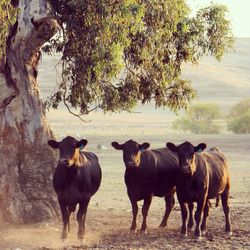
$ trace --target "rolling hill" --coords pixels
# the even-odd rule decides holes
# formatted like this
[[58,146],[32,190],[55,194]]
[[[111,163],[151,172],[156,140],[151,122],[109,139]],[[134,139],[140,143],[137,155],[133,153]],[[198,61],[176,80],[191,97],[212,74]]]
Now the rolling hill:
[[[226,54],[220,63],[213,58],[209,57],[202,59],[198,65],[183,65],[182,73],[182,77],[190,80],[197,91],[198,95],[194,102],[198,101],[207,102],[214,102],[219,104],[224,112],[227,113],[229,109],[243,98],[250,97],[250,38],[237,38],[234,51]],[[65,108],[61,107],[57,110],[50,110],[47,115],[56,134],[61,135],[69,133],[73,130],[75,135],[88,134],[122,134],[169,133],[169,124],[176,118],[176,114],[172,113],[167,109],[155,109],[154,104],[148,104],[143,106],[140,105],[134,110],[140,113],[131,113],[124,112],[116,114],[109,114],[103,115],[100,111],[83,118],[92,122],[88,123],[83,123],[77,118],[69,114]],[[41,94],[44,99],[51,94],[56,86],[60,81],[60,67],[55,67],[60,56],[53,56],[43,55],[39,68],[39,73],[38,78],[40,86]]]

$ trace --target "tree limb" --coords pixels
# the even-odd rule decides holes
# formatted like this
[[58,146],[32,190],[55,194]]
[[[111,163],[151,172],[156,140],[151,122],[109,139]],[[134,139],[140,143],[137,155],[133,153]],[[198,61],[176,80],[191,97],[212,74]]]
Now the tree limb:
[[90,120],[87,121],[81,118],[82,115],[81,114],[77,114],[72,111],[67,103],[66,98],[66,94],[67,90],[66,83],[65,79],[63,77],[64,89],[63,98],[63,102],[67,109],[69,113],[80,119],[82,121],[86,123],[88,123],[92,121]]

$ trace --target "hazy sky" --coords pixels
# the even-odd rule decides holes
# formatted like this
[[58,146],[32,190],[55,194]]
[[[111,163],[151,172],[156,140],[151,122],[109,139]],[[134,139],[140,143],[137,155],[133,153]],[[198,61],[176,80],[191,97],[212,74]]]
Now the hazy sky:
[[212,0],[214,1],[208,0],[187,0],[187,2],[193,10],[209,5],[211,2],[223,4],[227,6],[229,10],[229,18],[231,19],[233,32],[236,37],[250,37],[250,0]]

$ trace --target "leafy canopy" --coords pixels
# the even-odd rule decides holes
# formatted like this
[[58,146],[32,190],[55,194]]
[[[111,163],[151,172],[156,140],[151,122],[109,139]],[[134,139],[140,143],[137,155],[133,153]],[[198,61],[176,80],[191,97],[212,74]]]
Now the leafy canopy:
[[185,62],[197,62],[204,55],[213,55],[219,60],[225,52],[232,47],[233,39],[229,22],[226,17],[227,8],[222,5],[212,5],[199,11],[195,17],[189,17],[190,11],[184,0],[84,0],[49,0],[52,7],[52,12],[59,22],[61,26],[60,34],[52,39],[43,49],[50,54],[54,51],[62,53],[61,61],[63,70],[62,72],[63,80],[58,89],[47,101],[46,106],[56,108],[62,100],[69,108],[80,108],[81,114],[86,114],[98,108],[106,112],[110,111],[131,110],[139,101],[143,104],[154,100],[156,107],[167,107],[175,111],[187,106],[195,96],[195,92],[189,81],[180,78],[181,70],[181,64]]
[[246,98],[242,100],[237,104],[233,106],[227,118],[228,122],[228,130],[232,131],[235,133],[239,134],[250,133],[250,98]]
[[11,0],[1,0],[0,3],[0,60],[6,56],[6,46],[9,30],[16,20],[17,9],[14,8],[11,3]]
[[219,124],[216,123],[215,120],[221,118],[222,114],[220,108],[217,104],[211,103],[196,103],[198,104],[191,105],[188,109],[185,116],[174,121],[172,125],[174,129],[186,131],[196,134],[217,134],[219,133],[221,128],[220,128]]

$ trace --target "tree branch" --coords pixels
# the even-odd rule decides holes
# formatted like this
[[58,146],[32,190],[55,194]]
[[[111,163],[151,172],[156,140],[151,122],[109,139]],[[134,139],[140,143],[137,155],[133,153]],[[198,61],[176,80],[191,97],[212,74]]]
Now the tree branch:
[[132,75],[136,76],[141,82],[142,78],[137,74],[129,67],[127,62],[125,58],[123,56],[123,59],[125,63],[126,66],[125,66],[127,70],[131,73],[132,73]]
[[87,121],[81,118],[82,115],[81,114],[77,114],[72,111],[68,105],[66,99],[66,93],[67,91],[66,82],[63,76],[64,89],[63,98],[63,102],[67,109],[69,113],[80,119],[82,121],[86,123],[88,123],[92,121],[90,120]]
[[66,100],[67,99],[63,98],[63,102],[67,109],[69,113],[80,119],[82,121],[86,123],[92,122],[90,121],[92,120],[88,120],[88,121],[81,118],[82,115],[81,114],[77,114],[72,111],[71,110],[67,103],[66,104]]
[[59,25],[56,20],[51,17],[48,17],[42,18],[38,20],[34,20],[33,16],[30,20],[34,27],[34,28],[27,42],[28,43],[32,44],[31,45],[29,49],[29,53],[27,55],[26,61],[25,63],[35,67],[38,61],[37,60],[33,61],[34,60],[32,59],[37,57],[37,53],[41,50],[40,49],[45,42],[49,41],[49,39],[55,35],[59,28]]

